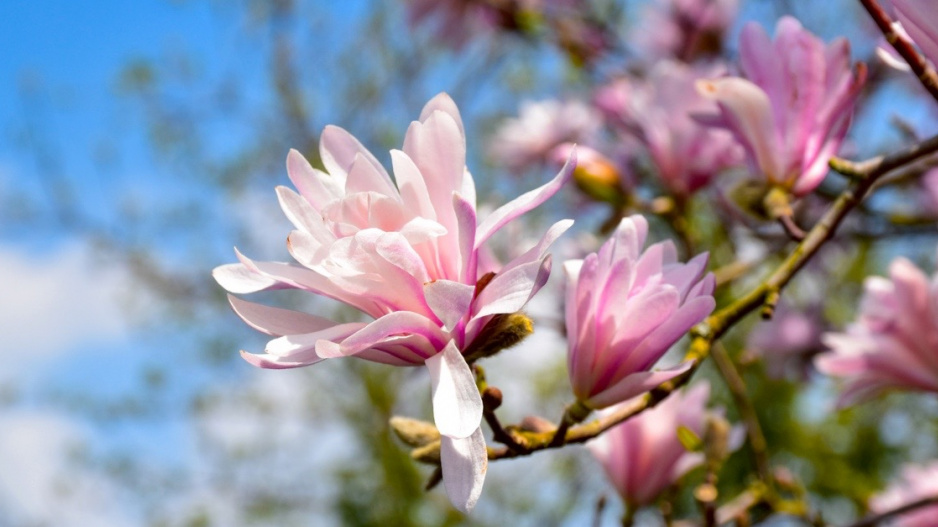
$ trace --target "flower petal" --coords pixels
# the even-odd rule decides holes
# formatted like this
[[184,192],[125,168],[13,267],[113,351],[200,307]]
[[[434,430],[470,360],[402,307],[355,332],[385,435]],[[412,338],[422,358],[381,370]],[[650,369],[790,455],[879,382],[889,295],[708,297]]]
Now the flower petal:
[[483,411],[482,401],[471,370],[454,342],[450,341],[442,351],[425,361],[431,376],[432,401],[435,424],[442,435],[454,438],[467,438],[478,430]]
[[568,159],[558,174],[551,181],[540,187],[523,194],[492,212],[478,227],[476,238],[475,247],[479,248],[489,237],[507,223],[540,205],[555,194],[571,177],[576,166],[576,150],[572,149]]
[[337,325],[337,323],[322,317],[296,311],[268,306],[243,300],[228,294],[228,299],[235,313],[251,327],[266,334],[276,336],[317,332],[329,327]]
[[639,372],[627,376],[611,387],[589,398],[586,402],[591,408],[600,409],[620,402],[649,391],[682,374],[690,369],[692,362],[688,361],[666,370]]
[[474,286],[447,280],[435,280],[424,285],[424,295],[428,305],[436,316],[443,322],[445,331],[451,331],[462,318],[469,313],[469,309],[473,300]]
[[465,513],[471,512],[481,493],[488,464],[487,448],[481,428],[477,428],[469,437],[463,438],[441,437],[441,464],[444,487],[451,502],[456,508]]

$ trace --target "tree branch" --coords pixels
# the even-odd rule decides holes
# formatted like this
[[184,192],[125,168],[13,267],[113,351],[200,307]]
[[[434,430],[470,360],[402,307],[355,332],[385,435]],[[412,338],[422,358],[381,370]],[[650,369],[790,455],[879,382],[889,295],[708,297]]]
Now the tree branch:
[[927,497],[901,506],[885,512],[869,516],[845,527],[872,527],[885,520],[917,509],[931,505],[938,505],[938,495]]
[[932,97],[938,100],[938,74],[922,55],[917,52],[911,42],[899,35],[893,28],[892,21],[876,0],[859,0],[870,15],[886,39],[909,65],[913,72]]

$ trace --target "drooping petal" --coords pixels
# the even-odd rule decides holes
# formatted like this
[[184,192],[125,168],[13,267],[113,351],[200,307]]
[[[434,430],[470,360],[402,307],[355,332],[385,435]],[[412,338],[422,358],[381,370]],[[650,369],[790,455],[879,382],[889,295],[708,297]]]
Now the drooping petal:
[[257,330],[272,336],[278,336],[316,332],[338,324],[330,320],[313,315],[296,311],[268,306],[243,300],[228,294],[228,299],[235,313],[250,326]]
[[454,438],[445,435],[441,437],[441,466],[444,486],[451,503],[460,511],[467,513],[473,509],[481,493],[488,464],[488,457],[485,441],[481,428],[477,428],[470,436],[465,438]]
[[475,380],[474,375],[454,342],[450,341],[441,352],[425,361],[431,376],[432,399],[435,424],[442,435],[454,438],[467,438],[478,430],[483,411],[482,402]]

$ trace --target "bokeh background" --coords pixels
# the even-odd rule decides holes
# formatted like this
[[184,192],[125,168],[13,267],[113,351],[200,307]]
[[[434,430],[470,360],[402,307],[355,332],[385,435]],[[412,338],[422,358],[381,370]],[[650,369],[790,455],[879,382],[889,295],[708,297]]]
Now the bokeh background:
[[[588,95],[628,51],[587,69],[551,41],[492,34],[456,49],[440,44],[432,29],[408,27],[403,3],[377,0],[97,1],[38,0],[0,3],[0,505],[0,526],[407,525],[581,525],[615,518],[621,509],[594,461],[579,447],[491,465],[480,506],[470,518],[453,511],[441,490],[422,491],[430,468],[416,465],[388,430],[387,419],[394,413],[429,418],[429,383],[423,371],[396,370],[345,359],[295,371],[261,371],[244,364],[237,350],[261,350],[265,340],[236,319],[210,275],[212,267],[234,261],[233,246],[258,259],[287,260],[284,240],[290,226],[278,209],[273,186],[288,183],[283,163],[289,148],[298,148],[316,163],[317,136],[325,124],[335,123],[351,131],[385,163],[426,100],[442,90],[452,94],[463,114],[469,138],[469,162],[484,201],[497,204],[552,177],[555,167],[535,168],[523,178],[510,175],[485,153],[493,131],[525,101]],[[835,519],[861,515],[864,501],[905,460],[935,457],[935,429],[936,401],[899,396],[845,413],[832,412],[832,385],[820,381],[808,390],[793,382],[771,379],[757,362],[746,370],[771,441],[774,461],[806,481],[815,503]],[[516,421],[531,413],[558,419],[568,396],[556,281],[531,308],[539,324],[534,338],[488,363],[489,379],[506,393],[505,421]],[[745,2],[727,41],[731,57],[741,22],[754,19],[770,27],[782,13],[795,13],[807,27],[827,40],[844,33],[854,42],[854,56],[870,61],[876,37],[855,1],[797,2],[754,0]],[[922,110],[908,81],[887,81],[859,114],[847,154],[865,157],[904,140],[902,129],[934,133],[933,113]],[[841,323],[852,317],[860,277],[882,269],[893,249],[854,245],[837,250],[819,266],[841,272],[825,316]],[[570,188],[535,220],[556,220],[564,212],[577,215],[579,235],[559,252],[576,253],[602,221],[603,213]],[[623,40],[636,31],[649,1],[593,2]],[[336,306],[280,293],[269,301],[332,313]],[[511,246],[537,230],[534,220],[496,241]],[[921,259],[931,258],[934,244],[917,250]],[[898,114],[904,126],[888,124]]]

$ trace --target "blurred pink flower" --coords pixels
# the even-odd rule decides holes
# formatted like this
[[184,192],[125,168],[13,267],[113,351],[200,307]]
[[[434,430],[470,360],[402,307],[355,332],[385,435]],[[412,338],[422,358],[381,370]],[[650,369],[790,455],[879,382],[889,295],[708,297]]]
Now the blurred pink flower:
[[495,210],[483,221],[477,224],[474,182],[465,165],[466,145],[462,122],[454,102],[444,93],[433,98],[407,130],[403,150],[391,151],[397,186],[371,153],[345,130],[329,125],[320,136],[320,155],[328,173],[313,168],[299,152],[291,151],[287,159],[287,174],[300,193],[284,187],[276,188],[282,209],[296,228],[288,237],[287,247],[299,265],[275,262],[255,262],[236,252],[241,263],[219,266],[212,275],[230,293],[243,294],[272,289],[300,289],[341,301],[376,319],[372,322],[339,323],[314,315],[252,303],[230,296],[233,309],[247,324],[274,337],[261,355],[241,353],[249,363],[265,368],[291,368],[309,365],[330,358],[351,356],[398,366],[426,365],[431,373],[434,419],[441,434],[444,483],[454,505],[463,510],[471,509],[480,493],[488,456],[481,430],[482,405],[472,372],[461,354],[495,315],[517,312],[546,283],[552,263],[546,249],[573,221],[556,222],[533,248],[501,267],[490,281],[479,283],[478,256],[480,246],[505,224],[546,201],[569,179],[576,161],[572,159],[552,181]]
[[667,0],[653,3],[648,9],[642,22],[636,29],[636,43],[642,52],[656,59],[667,58],[676,58],[685,62],[691,62],[701,55],[716,54],[721,50],[724,35],[735,19],[738,8],[738,0]]
[[700,117],[709,124],[729,129],[745,149],[751,170],[764,176],[770,184],[784,187],[797,196],[808,194],[819,185],[828,171],[828,161],[839,149],[851,121],[854,104],[866,78],[866,68],[859,62],[855,72],[851,72],[849,43],[842,37],[827,46],[792,17],[784,17],[778,21],[774,42],[756,23],[747,23],[740,38],[741,67],[747,79],[731,77],[698,82],[698,90],[719,104],[720,114]]
[[525,101],[521,103],[519,116],[505,121],[496,131],[489,146],[489,153],[495,162],[515,172],[520,172],[533,166],[550,161],[550,154],[553,149],[564,143],[591,143],[601,127],[600,115],[592,108],[581,101],[546,100],[538,102]]
[[839,403],[842,407],[874,396],[888,389],[919,390],[938,392],[938,274],[930,280],[906,258],[898,258],[890,264],[890,278],[868,277],[864,284],[865,290],[857,320],[842,333],[826,333],[822,341],[832,350],[816,357],[815,364],[821,372],[845,379],[846,386]]
[[[903,466],[901,477],[898,481],[894,481],[885,491],[873,497],[870,502],[871,510],[878,513],[889,511],[925,498],[938,496],[938,460],[934,460],[922,466],[908,465]],[[910,512],[894,517],[888,524],[893,527],[933,527],[938,525],[938,504],[919,508]]]
[[593,409],[604,408],[649,390],[686,371],[690,364],[683,364],[669,370],[651,372],[650,368],[694,325],[707,316],[716,307],[712,294],[715,283],[712,273],[705,274],[708,254],[698,255],[686,264],[679,263],[675,246],[670,240],[653,245],[642,252],[649,225],[642,216],[636,215],[624,219],[598,253],[592,253],[583,260],[566,261],[564,268],[567,276],[566,309],[566,326],[569,345],[568,369],[574,393],[580,402]]
[[425,24],[434,26],[437,39],[441,42],[449,44],[457,50],[461,48],[473,37],[493,31],[503,24],[503,14],[495,5],[488,2],[476,0],[408,0],[408,22],[413,27]]
[[820,310],[816,307],[806,310],[796,310],[783,303],[777,307],[771,320],[759,322],[749,335],[746,345],[765,359],[769,375],[776,378],[783,376],[790,363],[798,365],[799,376],[803,377],[805,368],[809,366],[812,354],[822,348],[821,339],[823,329]]
[[678,438],[678,427],[683,426],[691,430],[699,437],[703,437],[707,416],[706,406],[709,396],[709,384],[703,382],[692,387],[686,391],[675,393],[655,407],[631,418],[612,428],[586,445],[602,465],[609,479],[628,507],[639,507],[651,503],[687,472],[704,462],[704,453],[692,453],[687,451]]
[[595,102],[610,123],[619,129],[635,136],[646,146],[658,174],[669,189],[679,195],[688,195],[706,186],[724,169],[740,164],[743,158],[743,152],[729,132],[704,126],[692,118],[693,114],[717,111],[716,105],[697,92],[694,83],[697,79],[713,77],[725,73],[723,66],[690,66],[672,61],[664,61],[658,63],[644,80],[620,79],[602,88],[596,93]]
[[938,66],[938,11],[933,0],[893,0],[892,3],[899,22],[912,41],[917,45],[928,60],[934,65]]

